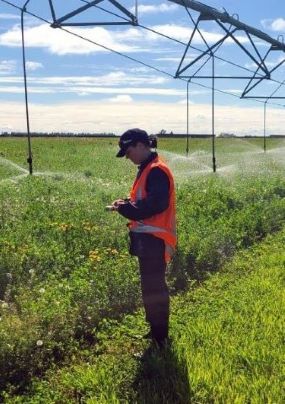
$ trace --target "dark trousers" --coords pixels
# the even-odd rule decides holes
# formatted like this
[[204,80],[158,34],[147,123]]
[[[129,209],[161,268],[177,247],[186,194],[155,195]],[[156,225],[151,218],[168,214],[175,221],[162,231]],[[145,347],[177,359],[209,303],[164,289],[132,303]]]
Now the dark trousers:
[[146,321],[150,323],[152,337],[159,342],[168,337],[169,309],[169,293],[165,278],[166,265],[163,254],[162,256],[152,257],[138,257],[140,270],[142,295],[146,316]]

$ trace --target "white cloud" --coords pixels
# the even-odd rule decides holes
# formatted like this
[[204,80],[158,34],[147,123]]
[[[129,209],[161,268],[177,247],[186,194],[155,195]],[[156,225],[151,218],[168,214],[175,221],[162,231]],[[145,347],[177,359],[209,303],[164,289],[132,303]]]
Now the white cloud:
[[271,25],[273,30],[276,31],[285,31],[285,19],[281,18],[277,18],[279,19],[274,20]]
[[13,126],[12,128],[11,126],[4,123],[3,123],[1,127],[0,125],[0,132],[10,132],[13,130]]
[[15,14],[4,13],[0,13],[0,19],[4,19],[5,20],[9,19],[12,20],[14,19],[19,20],[20,18],[20,16]]
[[39,62],[29,61],[27,61],[26,64],[26,69],[30,71],[34,71],[39,69],[42,68],[43,68],[43,64]]
[[119,95],[115,97],[113,97],[106,101],[109,101],[113,103],[129,103],[133,101],[133,98],[131,96],[127,95]]
[[[163,34],[185,43],[189,43],[188,42],[192,33],[193,29],[185,26],[174,24],[166,24],[162,25],[158,25],[151,27],[155,30]],[[207,44],[212,44],[220,40],[224,35],[220,33],[207,31],[200,29],[200,31],[205,39],[209,43]],[[191,44],[204,44],[204,41],[198,33],[195,33],[194,37]],[[235,37],[242,43],[247,43],[250,41],[245,36],[241,35]],[[148,32],[147,36],[153,39],[158,36],[154,33]],[[224,42],[228,44],[233,44],[234,42],[230,37]]]
[[[140,52],[138,53],[156,51],[152,47],[153,42],[165,40],[164,38],[152,32],[136,28],[132,28],[124,30],[108,30],[102,27],[95,27],[91,28],[79,28],[71,30],[76,34],[94,41],[99,44],[106,47],[119,52],[125,53]],[[40,25],[26,28],[25,33],[26,47],[33,47],[46,48],[50,52],[57,55],[76,54],[89,54],[97,52],[106,52],[108,50],[58,29],[52,29],[47,24]],[[166,24],[152,27],[154,29],[162,33],[185,43],[187,43],[192,33],[192,29],[188,27],[174,24]],[[19,26],[15,26],[10,30],[0,35],[0,45],[12,47],[21,47],[21,34]],[[219,33],[205,31],[201,30],[207,42],[211,44],[221,39],[223,35]],[[193,40],[193,44],[205,44],[199,34],[195,34]],[[241,43],[245,43],[249,40],[243,36],[237,37]],[[233,43],[233,39],[228,38],[225,43],[229,44]]]
[[[157,58],[154,60],[158,61],[173,62],[179,64],[181,60],[181,56],[179,57],[167,57]],[[184,59],[184,63],[189,63],[195,59],[192,57],[185,57]],[[199,55],[195,55],[196,58]]]
[[18,83],[22,83],[23,81],[23,77],[21,76],[7,76],[5,77],[0,77],[0,83],[6,84],[13,83],[13,84]]
[[[30,122],[32,131],[72,131],[76,132],[87,131],[94,132],[103,131],[107,132],[111,131],[118,134],[130,127],[143,127],[151,133],[156,133],[163,128],[177,133],[186,132],[186,105],[177,103],[147,102],[116,103],[112,103],[112,111],[110,115],[110,102],[106,100],[96,102],[60,103],[53,105],[30,104]],[[217,106],[216,111],[216,133],[225,132],[233,132],[237,134],[263,134],[263,107],[247,107]],[[1,102],[0,107],[0,127],[9,127],[13,130],[25,130],[25,116],[24,103],[17,103]],[[193,104],[190,108],[190,133],[211,133],[211,105]],[[280,109],[271,109],[268,105],[268,133],[282,133],[285,123],[284,111]]]
[[275,31],[285,31],[285,19],[283,18],[278,18],[272,22],[271,26],[274,32]]
[[112,36],[116,38],[119,41],[123,41],[133,43],[145,41],[147,38],[144,31],[140,29],[131,27],[133,28],[131,28],[126,29],[122,30],[112,31]]
[[84,97],[89,95],[88,92],[82,91],[83,92],[78,92],[77,95],[81,97]]
[[[75,94],[80,95],[105,94],[119,94],[123,95],[127,94],[132,95],[140,95],[163,96],[167,97],[170,96],[183,96],[186,92],[183,90],[168,88],[142,87],[99,87],[93,86],[89,87],[76,85],[77,86],[55,87],[57,86],[52,87],[48,86],[47,87],[29,86],[27,91],[32,94]],[[24,90],[23,86],[15,87],[17,86],[2,86],[0,89],[0,93],[10,93],[21,94]]]
[[270,19],[265,19],[261,21],[262,26],[267,29],[270,29],[277,32],[285,32],[285,19],[283,18],[278,18],[274,20]]
[[[276,66],[280,63],[284,61],[285,57],[281,55],[278,59],[274,60],[269,60],[265,61],[266,66],[270,69],[270,68],[274,68]],[[246,62],[245,67],[249,69],[253,69],[255,70],[257,69],[257,65],[256,64],[252,62],[253,63],[247,63]],[[262,72],[262,70],[260,68],[258,72],[260,75]],[[284,68],[285,67],[284,62],[283,65],[280,66],[280,68]]]
[[[100,86],[104,87],[119,86],[127,85],[126,86],[160,85],[168,83],[170,79],[156,75],[150,74],[134,74],[126,73],[123,71],[118,71],[114,72],[99,76],[60,76],[38,77],[28,76],[29,86],[38,85],[46,85],[50,86],[57,85],[72,87],[70,86]],[[0,78],[0,83],[7,84],[11,84],[22,83],[23,79],[22,76],[9,76]]]
[[[34,27],[30,27],[25,30],[25,42],[27,47],[33,47],[46,48],[51,53],[60,55],[73,54],[88,54],[96,52],[106,52],[107,50],[92,43],[85,41],[62,30],[50,28],[47,24],[43,24]],[[120,52],[132,52],[140,50],[140,51],[144,50],[126,44],[120,43],[120,38],[117,40],[118,35],[101,27],[97,27],[88,29],[80,28],[71,30],[77,34],[88,38],[91,40]],[[14,28],[0,35],[0,45],[12,47],[21,47],[21,36],[20,27],[16,26]]]
[[[185,98],[179,101],[178,100],[178,104],[185,105],[187,105],[187,98]],[[188,100],[188,104],[192,105],[193,104],[195,103],[189,99]]]
[[132,73],[140,74],[141,73],[145,73],[149,74],[151,70],[150,68],[143,66],[138,66],[134,67],[128,68],[128,71]]
[[[138,5],[138,13],[139,15],[146,14],[160,13],[167,12],[172,12],[178,9],[178,6],[174,4],[170,4],[162,3],[161,4],[155,5],[146,5],[142,4]],[[130,11],[133,13],[135,12],[135,7],[132,7]]]
[[239,95],[243,92],[242,91],[241,89],[225,89],[227,90],[223,90],[225,91],[232,94]]
[[16,69],[16,66],[17,64],[15,60],[3,60],[1,61],[0,62],[0,74],[9,74],[13,73]]
[[[4,87],[0,87],[0,94],[10,93],[13,94],[20,94],[24,93],[24,86],[17,86],[19,87],[13,86],[2,86]],[[52,89],[47,87],[35,87],[27,89],[29,90],[27,91],[32,94],[54,94],[58,92],[56,89]]]
[[273,20],[271,19],[262,19],[261,22],[262,27],[268,29],[270,29],[270,24],[271,24]]

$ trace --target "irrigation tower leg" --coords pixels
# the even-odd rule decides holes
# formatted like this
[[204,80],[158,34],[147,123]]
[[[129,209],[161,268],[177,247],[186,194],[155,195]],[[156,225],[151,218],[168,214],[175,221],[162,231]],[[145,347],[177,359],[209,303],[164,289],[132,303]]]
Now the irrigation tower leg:
[[187,132],[186,149],[186,155],[188,158],[189,154],[189,86],[191,79],[187,81]]
[[23,67],[24,79],[25,95],[26,117],[27,128],[28,144],[28,156],[27,161],[29,165],[29,172],[31,176],[33,172],[32,157],[31,141],[30,130],[29,117],[28,100],[27,81],[26,66],[25,49],[24,30],[24,12],[26,11],[26,7],[30,0],[27,0],[22,9],[21,10],[21,22],[22,44],[22,49]]
[[267,101],[265,101],[264,104],[264,138],[263,136],[264,143],[263,141],[264,152],[266,152],[266,119],[267,105]]
[[214,55],[212,52],[212,152],[213,170],[214,174],[216,171],[216,166],[215,147],[215,66]]

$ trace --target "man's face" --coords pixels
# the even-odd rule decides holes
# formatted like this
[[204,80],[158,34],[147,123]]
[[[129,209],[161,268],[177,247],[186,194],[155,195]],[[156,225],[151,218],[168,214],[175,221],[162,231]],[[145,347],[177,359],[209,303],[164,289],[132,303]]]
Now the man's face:
[[142,143],[138,142],[135,146],[129,146],[125,154],[126,159],[130,159],[133,163],[137,165],[142,163],[142,161],[144,161],[146,154],[147,149],[145,145]]

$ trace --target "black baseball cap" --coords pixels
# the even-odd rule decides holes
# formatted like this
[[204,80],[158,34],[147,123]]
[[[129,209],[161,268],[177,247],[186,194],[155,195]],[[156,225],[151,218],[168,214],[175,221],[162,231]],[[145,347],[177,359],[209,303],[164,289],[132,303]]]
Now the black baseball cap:
[[129,146],[133,146],[137,144],[139,142],[149,145],[150,144],[149,139],[147,132],[143,130],[138,128],[133,128],[135,129],[130,129],[123,133],[120,138],[119,143],[119,145],[120,149],[116,156],[117,157],[124,157]]

